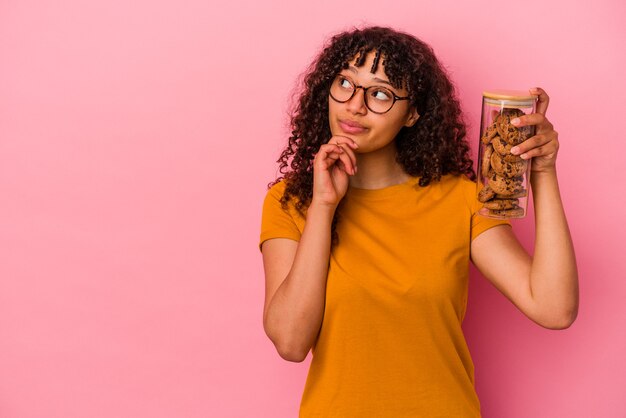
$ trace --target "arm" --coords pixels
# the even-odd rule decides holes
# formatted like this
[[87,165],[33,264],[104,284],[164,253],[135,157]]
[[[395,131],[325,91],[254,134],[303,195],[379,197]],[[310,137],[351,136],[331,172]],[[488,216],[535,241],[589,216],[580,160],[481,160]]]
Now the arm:
[[264,312],[264,330],[275,345],[281,357],[289,361],[300,362],[305,359],[318,334],[323,319],[327,275],[330,252],[330,233],[334,209],[311,205],[307,213],[307,220],[299,243],[289,239],[272,239],[265,242],[262,248],[266,279],[266,298]]
[[548,329],[561,329],[569,327],[577,317],[579,296],[577,270],[573,246],[559,193],[556,172],[536,174],[531,181],[535,206],[536,219],[534,257],[531,258],[520,244],[510,228],[506,226],[494,227],[479,235],[471,244],[472,261],[486,278],[522,311],[525,315],[538,324]]
[[326,285],[330,256],[332,219],[336,210],[348,187],[348,175],[355,175],[356,157],[352,148],[356,149],[359,146],[347,137],[333,136],[328,143],[321,146],[314,160],[314,184],[312,200],[307,212],[305,225],[299,242],[288,239],[272,239],[265,242],[262,247],[266,281],[266,290],[264,312],[264,330],[284,359],[297,362],[303,361],[317,338],[322,322],[325,304]]
[[538,113],[521,117],[518,126],[536,124],[538,128],[535,136],[512,150],[526,159],[533,156],[531,180],[535,211],[535,245],[533,258],[524,250],[508,227],[496,227],[484,232],[472,242],[471,250],[473,262],[482,273],[529,318],[546,328],[561,329],[569,327],[574,321],[578,312],[579,299],[578,276],[573,246],[559,191],[555,163],[558,147],[558,135],[545,117],[549,98],[544,90],[538,89],[539,97]]

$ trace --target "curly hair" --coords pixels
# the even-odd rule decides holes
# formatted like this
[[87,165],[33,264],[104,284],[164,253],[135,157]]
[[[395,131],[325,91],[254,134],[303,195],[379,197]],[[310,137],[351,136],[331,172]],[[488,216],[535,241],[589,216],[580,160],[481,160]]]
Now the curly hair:
[[[268,188],[285,179],[286,188],[281,200],[282,207],[286,209],[289,201],[294,197],[296,210],[304,217],[313,195],[313,167],[314,155],[332,136],[330,129],[328,100],[331,83],[340,71],[348,67],[350,61],[358,55],[355,66],[362,66],[368,53],[376,50],[376,57],[384,56],[383,64],[385,73],[394,87],[406,86],[410,103],[420,114],[418,121],[411,127],[403,127],[395,138],[397,151],[396,160],[408,175],[419,178],[419,185],[424,188],[433,181],[439,181],[446,174],[465,175],[472,180],[476,178],[466,136],[466,130],[460,107],[453,84],[429,45],[411,35],[386,27],[373,26],[340,33],[333,36],[309,67],[303,78],[299,99],[290,113],[291,137],[278,160],[281,176],[269,184]],[[336,228],[339,218],[336,210],[331,229],[332,245],[339,243]],[[375,72],[379,60],[375,59],[371,73]]]

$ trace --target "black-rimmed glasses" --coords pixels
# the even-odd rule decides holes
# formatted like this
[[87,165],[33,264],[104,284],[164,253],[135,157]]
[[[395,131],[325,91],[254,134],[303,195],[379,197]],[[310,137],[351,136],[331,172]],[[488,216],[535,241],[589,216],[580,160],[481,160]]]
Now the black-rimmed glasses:
[[344,103],[350,100],[355,94],[358,88],[362,88],[364,92],[364,99],[366,107],[374,113],[383,114],[389,111],[398,100],[408,100],[410,97],[399,97],[392,91],[386,88],[379,86],[371,86],[366,88],[356,84],[351,80],[345,76],[341,75],[337,75],[332,84],[330,90],[330,97],[334,100],[340,103]]

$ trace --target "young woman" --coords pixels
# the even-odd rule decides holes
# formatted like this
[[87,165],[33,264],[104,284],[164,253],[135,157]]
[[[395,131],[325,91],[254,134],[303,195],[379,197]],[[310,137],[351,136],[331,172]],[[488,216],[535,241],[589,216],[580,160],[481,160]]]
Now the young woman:
[[536,134],[512,151],[531,161],[531,184],[535,207],[536,238],[533,258],[520,245],[507,221],[486,218],[477,214],[476,183],[460,107],[450,80],[429,46],[410,35],[387,28],[371,27],[335,35],[314,62],[304,80],[304,88],[292,117],[292,135],[279,160],[282,176],[272,183],[264,202],[260,244],[265,268],[266,288],[263,325],[282,358],[301,363],[312,348],[313,356],[300,407],[300,417],[423,417],[427,416],[480,417],[480,404],[475,391],[473,365],[461,327],[466,308],[469,261],[528,318],[547,329],[567,329],[577,317],[578,285],[574,252],[559,193],[555,164],[559,143],[552,125],[545,117],[549,97],[540,87],[530,91],[538,96],[537,113],[520,117],[517,126],[536,125]]

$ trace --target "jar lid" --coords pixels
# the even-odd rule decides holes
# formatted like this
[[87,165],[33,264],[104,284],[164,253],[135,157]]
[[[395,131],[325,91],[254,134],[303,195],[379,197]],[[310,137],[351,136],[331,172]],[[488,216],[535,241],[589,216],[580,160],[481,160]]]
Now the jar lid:
[[538,96],[536,95],[531,95],[528,91],[516,90],[490,90],[483,92],[483,96],[489,98],[493,99],[508,100],[518,100],[522,101],[533,100]]
[[524,106],[532,106],[536,100],[539,95],[531,95],[528,91],[514,90],[490,90],[488,91],[483,91],[483,97],[490,103],[495,104],[494,101],[504,102],[505,105],[510,104],[516,104]]

